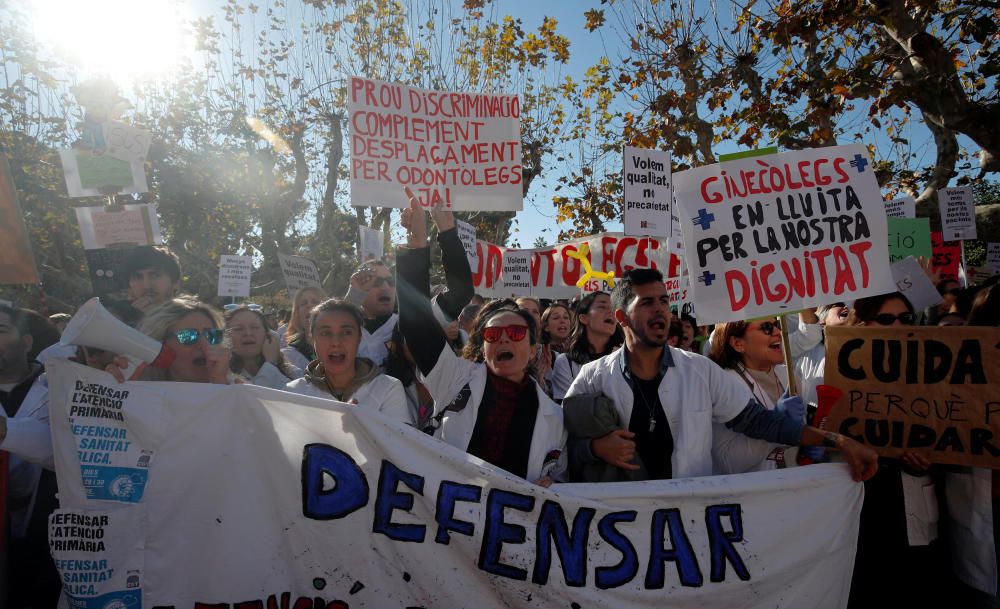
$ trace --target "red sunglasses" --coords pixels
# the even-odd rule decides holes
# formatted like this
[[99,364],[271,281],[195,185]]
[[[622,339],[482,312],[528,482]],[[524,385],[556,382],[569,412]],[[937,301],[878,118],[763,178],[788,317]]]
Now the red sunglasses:
[[518,342],[524,339],[527,335],[528,327],[525,325],[508,325],[506,326],[498,326],[486,327],[482,329],[483,338],[485,342],[492,343],[499,341],[504,331],[506,331],[508,337],[511,341]]

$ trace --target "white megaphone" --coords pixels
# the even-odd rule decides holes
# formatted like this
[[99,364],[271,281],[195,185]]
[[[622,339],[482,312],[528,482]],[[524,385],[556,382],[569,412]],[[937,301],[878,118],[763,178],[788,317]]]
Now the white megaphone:
[[125,357],[129,362],[129,366],[122,371],[125,378],[131,380],[142,362],[157,368],[169,368],[176,355],[173,350],[136,330],[116,318],[101,305],[99,298],[94,297],[81,306],[70,320],[63,332],[60,341],[61,345],[91,347],[101,349]]

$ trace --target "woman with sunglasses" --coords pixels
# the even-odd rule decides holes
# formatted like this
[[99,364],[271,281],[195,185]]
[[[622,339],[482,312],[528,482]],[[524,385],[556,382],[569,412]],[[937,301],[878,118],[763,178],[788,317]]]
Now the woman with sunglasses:
[[624,341],[624,332],[616,322],[613,314],[610,297],[606,292],[590,292],[582,298],[577,308],[577,314],[567,351],[557,356],[553,369],[552,390],[554,399],[562,400],[583,365],[609,354],[618,348]]
[[[400,326],[427,388],[434,399],[440,424],[435,434],[440,439],[511,473],[544,486],[562,478],[566,466],[565,449],[567,435],[563,425],[561,410],[534,380],[530,367],[537,348],[535,318],[508,299],[492,302],[481,309],[461,358],[448,345],[443,331],[435,319],[429,300],[425,295],[430,262],[424,213],[415,197],[410,196],[411,208],[404,211],[404,225],[408,230],[408,247],[399,249],[397,256],[397,295],[399,302]],[[448,272],[472,276],[467,257],[461,256],[447,263]],[[439,241],[460,243],[455,227],[439,224]]]
[[302,376],[302,371],[287,363],[282,355],[277,335],[269,329],[266,319],[258,305],[242,305],[228,309],[224,314],[227,332],[230,338],[232,354],[229,370],[255,385],[278,389],[284,389],[288,382]]
[[414,421],[401,381],[383,374],[383,369],[369,359],[357,356],[362,339],[363,315],[357,306],[339,299],[329,299],[314,308],[309,328],[316,357],[308,366],[303,377],[287,384],[286,389],[291,392],[356,404],[362,407],[374,409],[386,416],[402,423],[413,425]]
[[[785,397],[787,373],[784,363],[782,339],[779,319],[771,318],[751,321],[739,321],[717,324],[712,337],[710,358],[748,387],[757,401],[769,410],[785,410],[800,420],[804,420],[805,408],[801,397]],[[713,460],[716,474],[769,470],[794,465],[798,447],[787,447],[749,438],[733,432],[720,424],[714,424]]]
[[287,361],[298,369],[303,370],[314,358],[315,354],[312,347],[312,338],[309,333],[310,315],[314,307],[326,299],[326,294],[318,287],[307,287],[299,290],[295,295],[290,320],[285,336],[288,346],[280,350]]

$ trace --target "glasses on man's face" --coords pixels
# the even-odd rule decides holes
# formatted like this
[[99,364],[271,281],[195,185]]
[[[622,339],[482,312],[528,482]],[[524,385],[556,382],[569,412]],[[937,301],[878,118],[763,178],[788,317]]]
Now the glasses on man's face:
[[215,328],[200,330],[191,328],[180,330],[174,333],[178,343],[184,346],[190,346],[196,344],[202,335],[208,344],[213,345],[218,345],[222,343],[224,338],[224,330]]
[[897,314],[883,313],[874,316],[874,321],[880,325],[887,326],[893,325],[897,320],[904,325],[913,325],[915,318],[914,314],[907,312]]
[[482,332],[484,341],[488,343],[498,342],[505,331],[510,341],[518,342],[522,340],[526,337],[528,329],[527,325],[508,325],[506,326],[493,326],[483,328]]
[[385,285],[391,288],[395,288],[395,281],[393,277],[389,276],[390,277],[377,277],[372,281],[371,288],[378,288]]
[[775,330],[780,331],[780,321],[777,320],[773,322],[769,321],[763,322],[758,325],[758,329],[763,333],[769,336],[771,336]]

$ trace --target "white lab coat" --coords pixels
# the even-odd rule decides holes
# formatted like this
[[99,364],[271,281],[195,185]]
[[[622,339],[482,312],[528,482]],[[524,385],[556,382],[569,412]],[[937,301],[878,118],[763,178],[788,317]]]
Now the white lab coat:
[[[416,425],[411,412],[402,383],[397,379],[384,374],[380,374],[360,387],[351,396],[345,396],[344,402],[356,403],[360,407],[373,409],[390,418],[408,425]],[[328,399],[334,399],[329,392],[304,378],[300,378],[287,383],[285,390],[295,393]]]
[[47,377],[43,374],[35,380],[14,416],[8,418],[1,408],[0,415],[7,417],[7,433],[0,448],[11,453],[9,464],[9,493],[12,498],[28,498],[26,507],[10,513],[12,537],[24,537],[35,502],[42,469],[54,470],[54,457],[49,420],[49,409]]

